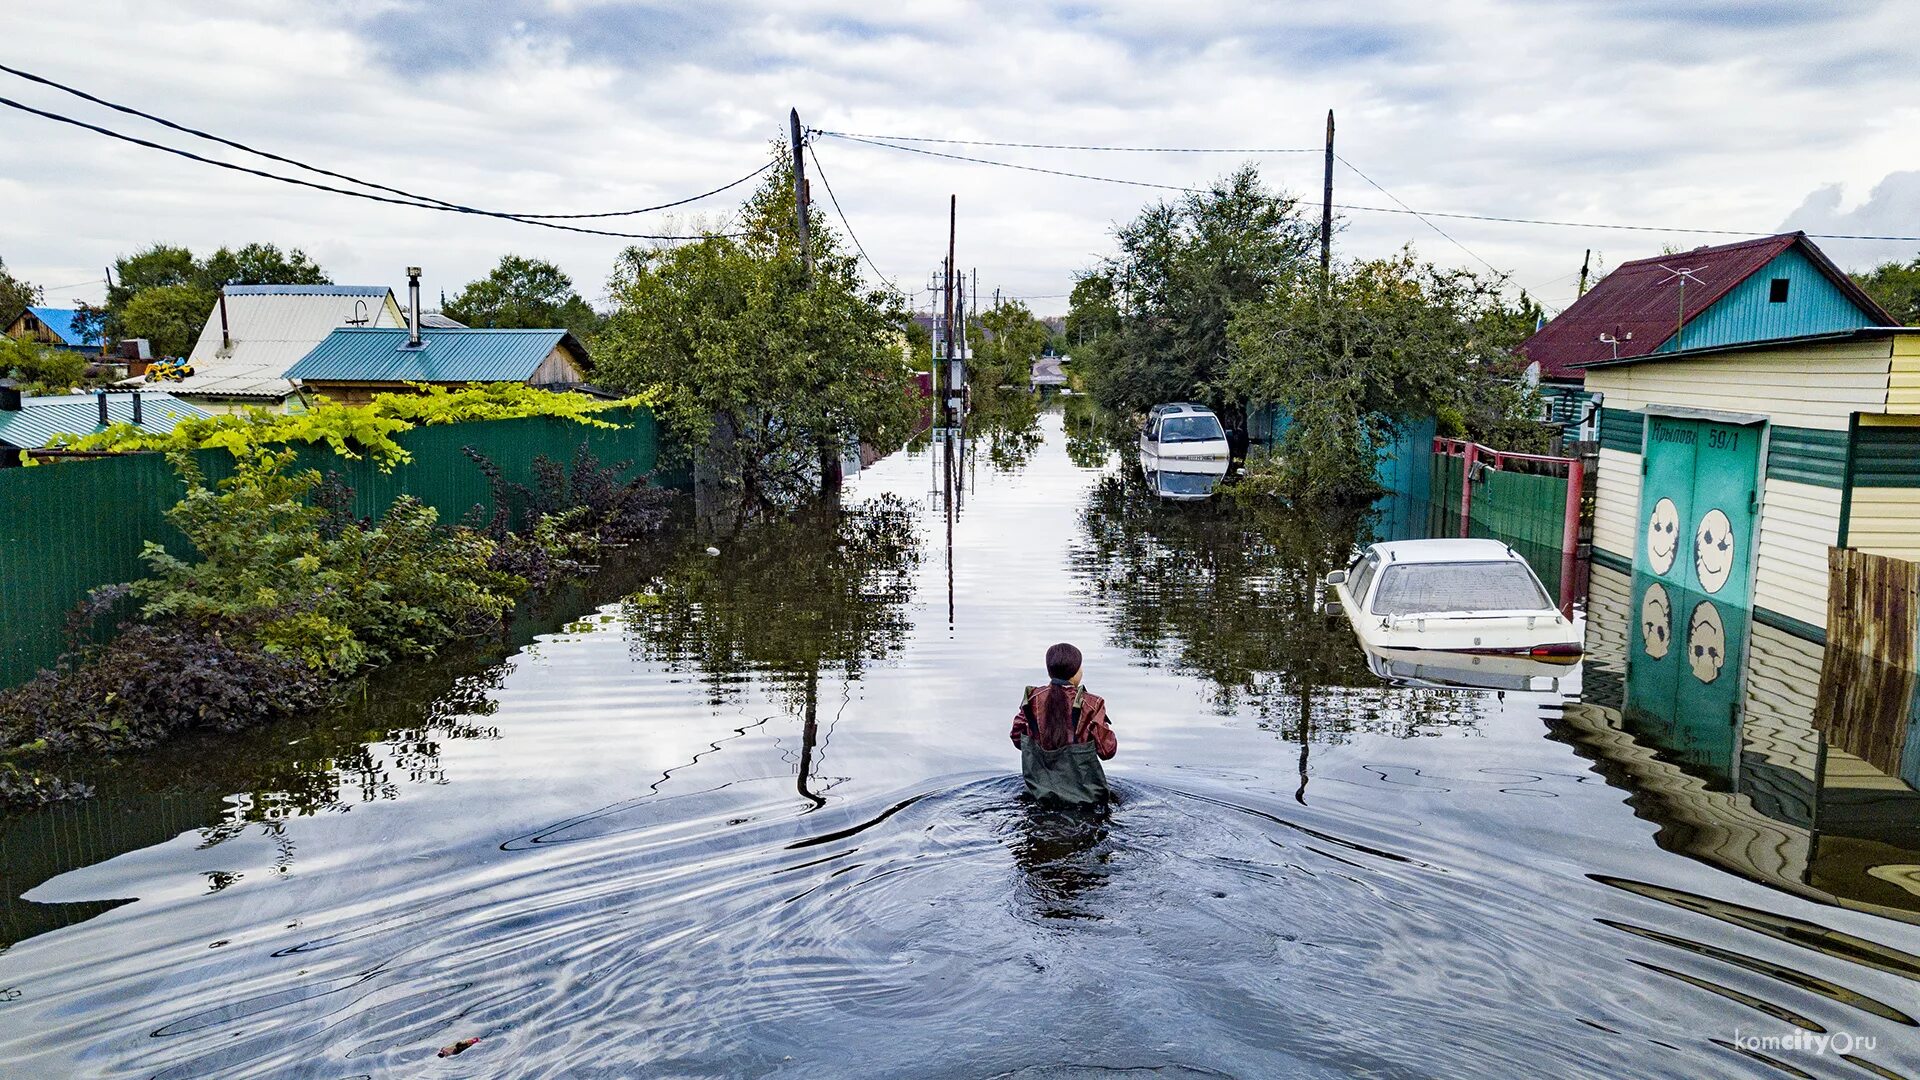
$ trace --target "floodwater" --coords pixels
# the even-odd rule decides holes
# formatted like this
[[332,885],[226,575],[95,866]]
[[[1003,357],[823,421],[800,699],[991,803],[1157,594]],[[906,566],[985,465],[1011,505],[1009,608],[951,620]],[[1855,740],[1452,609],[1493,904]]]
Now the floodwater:
[[[382,677],[362,701],[320,720],[188,745],[100,777],[93,802],[0,820],[7,950],[0,957],[0,1072],[25,1077],[1383,1076],[1920,1076],[1920,818],[1898,740],[1825,739],[1814,724],[1826,662],[1816,648],[1749,626],[1714,669],[1730,709],[1647,676],[1635,584],[1595,567],[1588,664],[1498,690],[1454,688],[1428,669],[1383,679],[1346,628],[1315,609],[1313,582],[1374,533],[1406,522],[1155,498],[1136,461],[1058,411],[971,439],[964,451],[923,444],[877,463],[850,484],[845,509],[731,537],[688,536],[642,554],[523,625],[523,645]],[[1007,726],[1047,644],[1064,638],[1086,650],[1088,688],[1107,697],[1120,742],[1110,819],[1068,818],[1024,805]]]

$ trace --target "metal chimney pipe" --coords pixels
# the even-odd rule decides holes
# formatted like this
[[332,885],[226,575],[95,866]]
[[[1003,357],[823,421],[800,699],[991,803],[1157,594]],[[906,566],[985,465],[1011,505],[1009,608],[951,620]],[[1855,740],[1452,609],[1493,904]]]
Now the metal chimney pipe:
[[108,395],[106,390],[102,389],[96,392],[98,412],[98,421],[101,426],[109,426]]
[[409,283],[409,347],[418,348],[422,343],[420,324],[420,283],[421,269],[417,267],[407,267]]
[[131,391],[132,421],[135,426],[141,426],[143,422],[143,398],[139,390]]
[[221,323],[222,343],[222,351],[229,350],[231,346],[225,288],[223,285],[219,295],[219,311]]

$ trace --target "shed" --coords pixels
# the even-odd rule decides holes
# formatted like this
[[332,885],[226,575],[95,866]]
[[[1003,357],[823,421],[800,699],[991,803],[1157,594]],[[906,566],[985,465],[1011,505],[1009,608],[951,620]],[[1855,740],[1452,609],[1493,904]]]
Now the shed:
[[333,400],[353,404],[365,403],[378,393],[408,392],[412,384],[459,386],[481,383],[516,382],[554,390],[576,388],[583,382],[588,353],[576,337],[564,329],[499,329],[421,327],[418,345],[411,342],[408,329],[338,328],[283,375]]
[[1665,610],[1691,615],[1705,600],[1718,608],[1749,608],[1755,621],[1815,642],[1825,641],[1829,545],[1920,560],[1920,329],[1868,324],[1763,341],[1716,343],[1703,331],[1699,345],[1587,362],[1586,387],[1603,396],[1593,544],[1594,561],[1660,587]]
[[227,285],[209,315],[187,361],[195,373],[170,387],[173,393],[219,412],[251,407],[282,408],[296,390],[283,373],[339,327],[395,327],[405,325],[400,306],[386,286],[295,285]]
[[114,424],[135,424],[157,433],[171,432],[181,421],[206,418],[209,414],[164,392],[142,391],[20,397],[7,386],[0,385],[0,468],[19,464],[20,451],[45,449],[57,434],[84,436],[99,432]]
[[98,331],[86,331],[77,325],[81,313],[74,309],[29,306],[14,312],[5,332],[7,337],[32,341],[45,346],[94,355],[101,353],[104,339]]

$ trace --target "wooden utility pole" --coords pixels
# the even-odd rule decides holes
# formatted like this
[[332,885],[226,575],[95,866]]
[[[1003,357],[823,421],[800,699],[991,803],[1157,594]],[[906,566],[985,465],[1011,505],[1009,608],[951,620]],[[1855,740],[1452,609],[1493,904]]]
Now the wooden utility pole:
[[1331,232],[1333,220],[1333,178],[1335,155],[1334,149],[1335,123],[1333,110],[1328,109],[1325,142],[1323,200],[1320,261],[1323,283],[1328,278],[1330,271]]
[[945,299],[946,358],[948,375],[946,393],[940,400],[941,415],[946,422],[943,426],[950,426],[949,401],[954,389],[951,384],[951,374],[955,357],[956,338],[954,290],[956,241],[957,237],[957,194],[950,195],[950,227],[949,250],[946,262]]
[[1586,250],[1579,276],[1577,296],[1583,296],[1587,288],[1591,256],[1592,252],[1590,248]]
[[801,125],[796,108],[790,111],[790,131],[793,162],[794,189],[796,204],[797,233],[804,270],[810,280],[812,265],[809,237],[808,208],[808,188],[804,167],[804,148]]

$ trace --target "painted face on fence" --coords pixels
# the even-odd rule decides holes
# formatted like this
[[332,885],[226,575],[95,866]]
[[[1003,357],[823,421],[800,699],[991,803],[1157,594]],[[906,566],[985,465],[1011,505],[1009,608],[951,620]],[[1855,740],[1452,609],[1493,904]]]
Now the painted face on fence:
[[1711,601],[1701,601],[1695,608],[1689,621],[1687,640],[1687,658],[1693,674],[1703,683],[1712,683],[1719,675],[1726,661],[1725,630],[1716,606]]
[[1655,572],[1663,574],[1669,571],[1673,563],[1677,545],[1677,531],[1680,524],[1676,506],[1671,499],[1661,497],[1655,505],[1648,521],[1646,537],[1646,545],[1649,564]]
[[1709,593],[1717,593],[1726,585],[1732,570],[1736,553],[1730,522],[1726,514],[1718,509],[1711,509],[1702,518],[1695,537],[1695,552],[1696,572],[1702,588]]
[[1643,649],[1647,656],[1655,660],[1663,659],[1670,650],[1672,634],[1672,607],[1667,591],[1660,583],[1655,582],[1649,585],[1643,597],[1640,614]]

